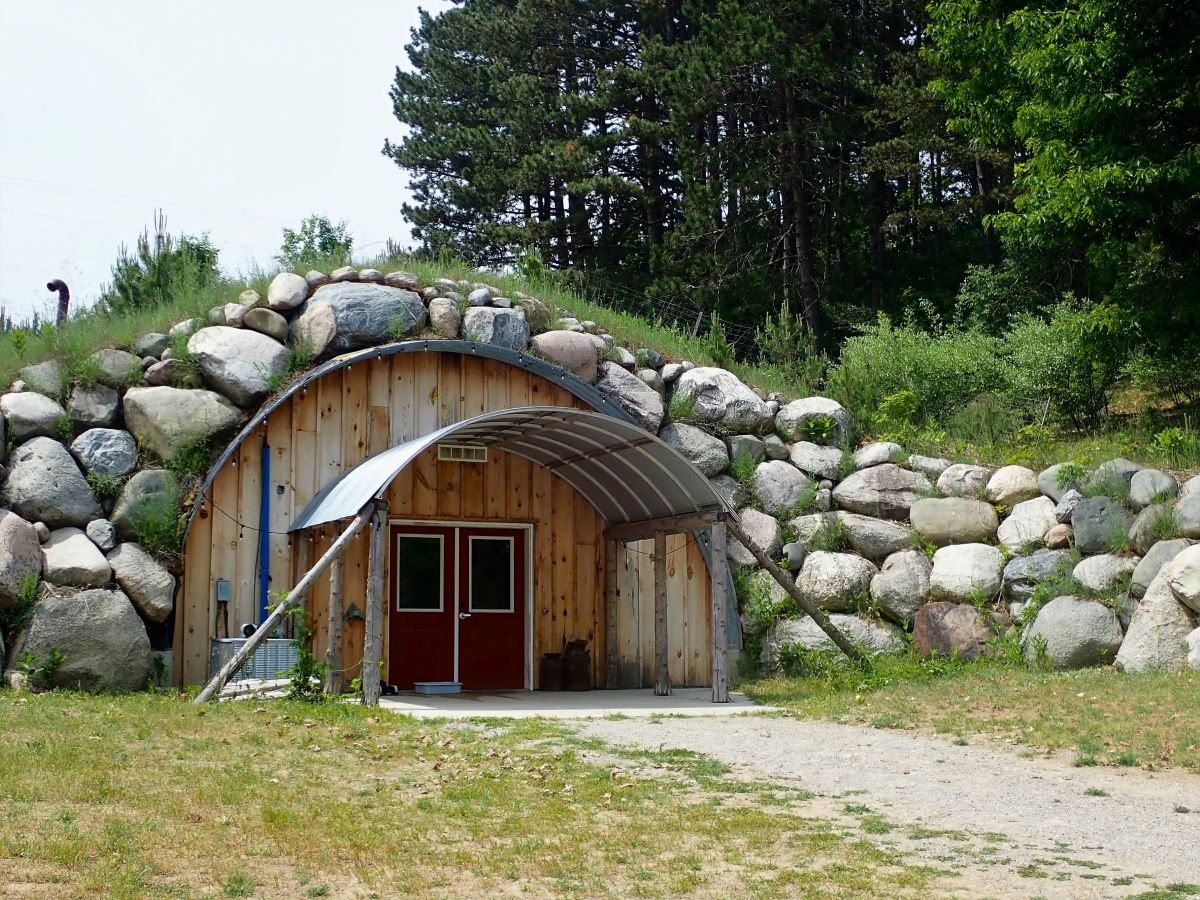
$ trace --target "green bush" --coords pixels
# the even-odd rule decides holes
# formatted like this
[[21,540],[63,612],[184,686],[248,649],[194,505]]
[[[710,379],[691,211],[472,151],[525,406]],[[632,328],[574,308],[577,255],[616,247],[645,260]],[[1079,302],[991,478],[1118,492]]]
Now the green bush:
[[816,393],[824,378],[828,360],[817,348],[813,334],[804,324],[802,318],[791,313],[789,303],[785,297],[778,317],[773,317],[768,313],[762,326],[756,329],[755,338],[758,349],[760,365],[773,368],[800,393],[807,394]]
[[1047,319],[1031,315],[1022,316],[1006,337],[1010,366],[1008,374],[1008,393],[1016,403],[1033,403],[1076,426],[1095,425],[1106,412],[1112,390],[1121,371],[1120,351],[1092,327],[1092,317],[1088,309],[1061,302],[1051,310]]
[[198,237],[183,235],[177,238],[167,232],[165,217],[156,216],[154,235],[145,230],[138,239],[135,251],[131,253],[125,245],[120,246],[118,258],[112,269],[113,282],[102,291],[97,305],[99,309],[116,314],[125,314],[162,304],[168,304],[222,281],[217,267],[218,251],[206,236]]
[[862,333],[847,339],[839,364],[831,370],[828,381],[828,393],[848,408],[856,422],[872,422],[885,399],[906,391],[913,393],[912,411],[919,421],[935,420],[961,408],[980,394],[1000,390],[1006,386],[1006,367],[1003,360],[1004,342],[977,330],[948,330],[934,335],[910,325],[894,325],[882,315],[877,324],[863,328]]

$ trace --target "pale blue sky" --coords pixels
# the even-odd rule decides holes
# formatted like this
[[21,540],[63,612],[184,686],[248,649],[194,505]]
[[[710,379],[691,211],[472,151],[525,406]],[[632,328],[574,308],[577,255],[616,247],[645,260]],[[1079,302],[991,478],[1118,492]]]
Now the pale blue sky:
[[280,231],[313,211],[347,221],[358,246],[368,251],[388,238],[409,239],[399,208],[406,196],[404,174],[379,152],[385,138],[400,135],[387,98],[395,66],[406,63],[403,50],[421,7],[437,11],[450,5],[444,0],[352,0],[339,4],[269,0],[169,0],[0,0],[0,300],[16,319],[54,304],[44,283],[62,276],[79,302],[92,302],[107,277],[119,243],[132,244],[158,208],[165,210],[171,232],[208,233],[221,249],[222,266],[232,272],[268,262],[280,244]]

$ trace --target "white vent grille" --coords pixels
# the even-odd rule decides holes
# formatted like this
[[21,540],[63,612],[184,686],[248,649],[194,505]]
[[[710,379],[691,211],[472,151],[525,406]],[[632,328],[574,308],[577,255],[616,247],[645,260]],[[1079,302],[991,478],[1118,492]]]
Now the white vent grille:
[[487,447],[481,446],[440,443],[438,447],[438,460],[445,461],[483,463],[487,463]]

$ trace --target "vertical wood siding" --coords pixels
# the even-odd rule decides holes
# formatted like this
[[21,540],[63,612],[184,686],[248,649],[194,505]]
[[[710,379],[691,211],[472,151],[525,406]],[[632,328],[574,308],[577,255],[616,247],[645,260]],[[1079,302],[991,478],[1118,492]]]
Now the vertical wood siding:
[[[330,373],[291,397],[248,438],[215,478],[204,507],[194,521],[185,549],[185,571],[176,605],[175,668],[179,683],[197,683],[207,678],[209,638],[225,634],[216,630],[215,579],[228,578],[233,588],[228,630],[235,637],[242,622],[258,621],[258,537],[262,448],[265,441],[271,452],[269,567],[271,591],[286,591],[334,540],[337,526],[317,528],[311,538],[285,534],[289,522],[330,479],[381,450],[483,412],[530,405],[588,408],[584,402],[543,377],[487,358],[420,351],[375,359]],[[605,578],[603,524],[591,505],[567,483],[521,457],[492,450],[485,464],[439,462],[432,447],[397,477],[387,491],[390,519],[517,522],[533,524],[534,673],[542,653],[560,650],[567,639],[587,638],[592,655],[594,685],[605,686],[606,670]],[[680,535],[667,539],[672,682],[681,685],[708,685],[708,576],[694,538]],[[623,582],[618,630],[620,686],[649,686],[653,680],[653,587],[650,542],[630,545],[627,562],[616,569]],[[368,541],[362,534],[346,549],[344,607],[365,612]],[[344,623],[342,655],[346,683],[356,675],[363,647],[363,619],[351,617]],[[308,609],[319,655],[327,639],[328,580],[322,578],[309,595]],[[297,551],[301,540],[311,540],[307,553]]]

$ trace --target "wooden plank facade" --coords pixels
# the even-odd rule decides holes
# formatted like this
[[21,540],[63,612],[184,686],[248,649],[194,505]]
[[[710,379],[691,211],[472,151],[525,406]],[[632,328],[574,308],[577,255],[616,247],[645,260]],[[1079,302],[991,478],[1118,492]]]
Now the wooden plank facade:
[[[382,450],[484,412],[524,406],[589,407],[566,389],[532,372],[484,357],[429,351],[374,358],[329,373],[307,385],[274,410],[218,471],[185,545],[185,570],[176,602],[174,668],[178,683],[199,683],[208,677],[209,638],[227,635],[217,617],[215,581],[224,577],[232,586],[227,636],[237,636],[242,622],[259,622],[258,572],[262,452],[270,450],[269,572],[271,592],[286,592],[335,539],[343,522],[288,536],[286,527],[320,489],[337,475]],[[654,604],[653,539],[630,544],[613,566],[607,565],[603,522],[586,499],[553,473],[520,457],[493,450],[485,463],[441,462],[432,446],[397,476],[385,493],[392,522],[509,523],[532,526],[532,598],[534,680],[542,653],[562,650],[566,640],[585,638],[591,652],[594,686],[649,687],[654,681]],[[671,534],[667,539],[669,666],[673,685],[710,685],[710,578],[693,534]],[[369,538],[364,530],[347,547],[342,568],[344,619],[341,644],[344,685],[356,676],[363,653]],[[318,580],[306,601],[318,655],[323,655],[328,635],[329,578]],[[616,627],[609,624],[605,601],[610,571],[615,573]],[[615,634],[618,684],[608,685],[608,640]]]

